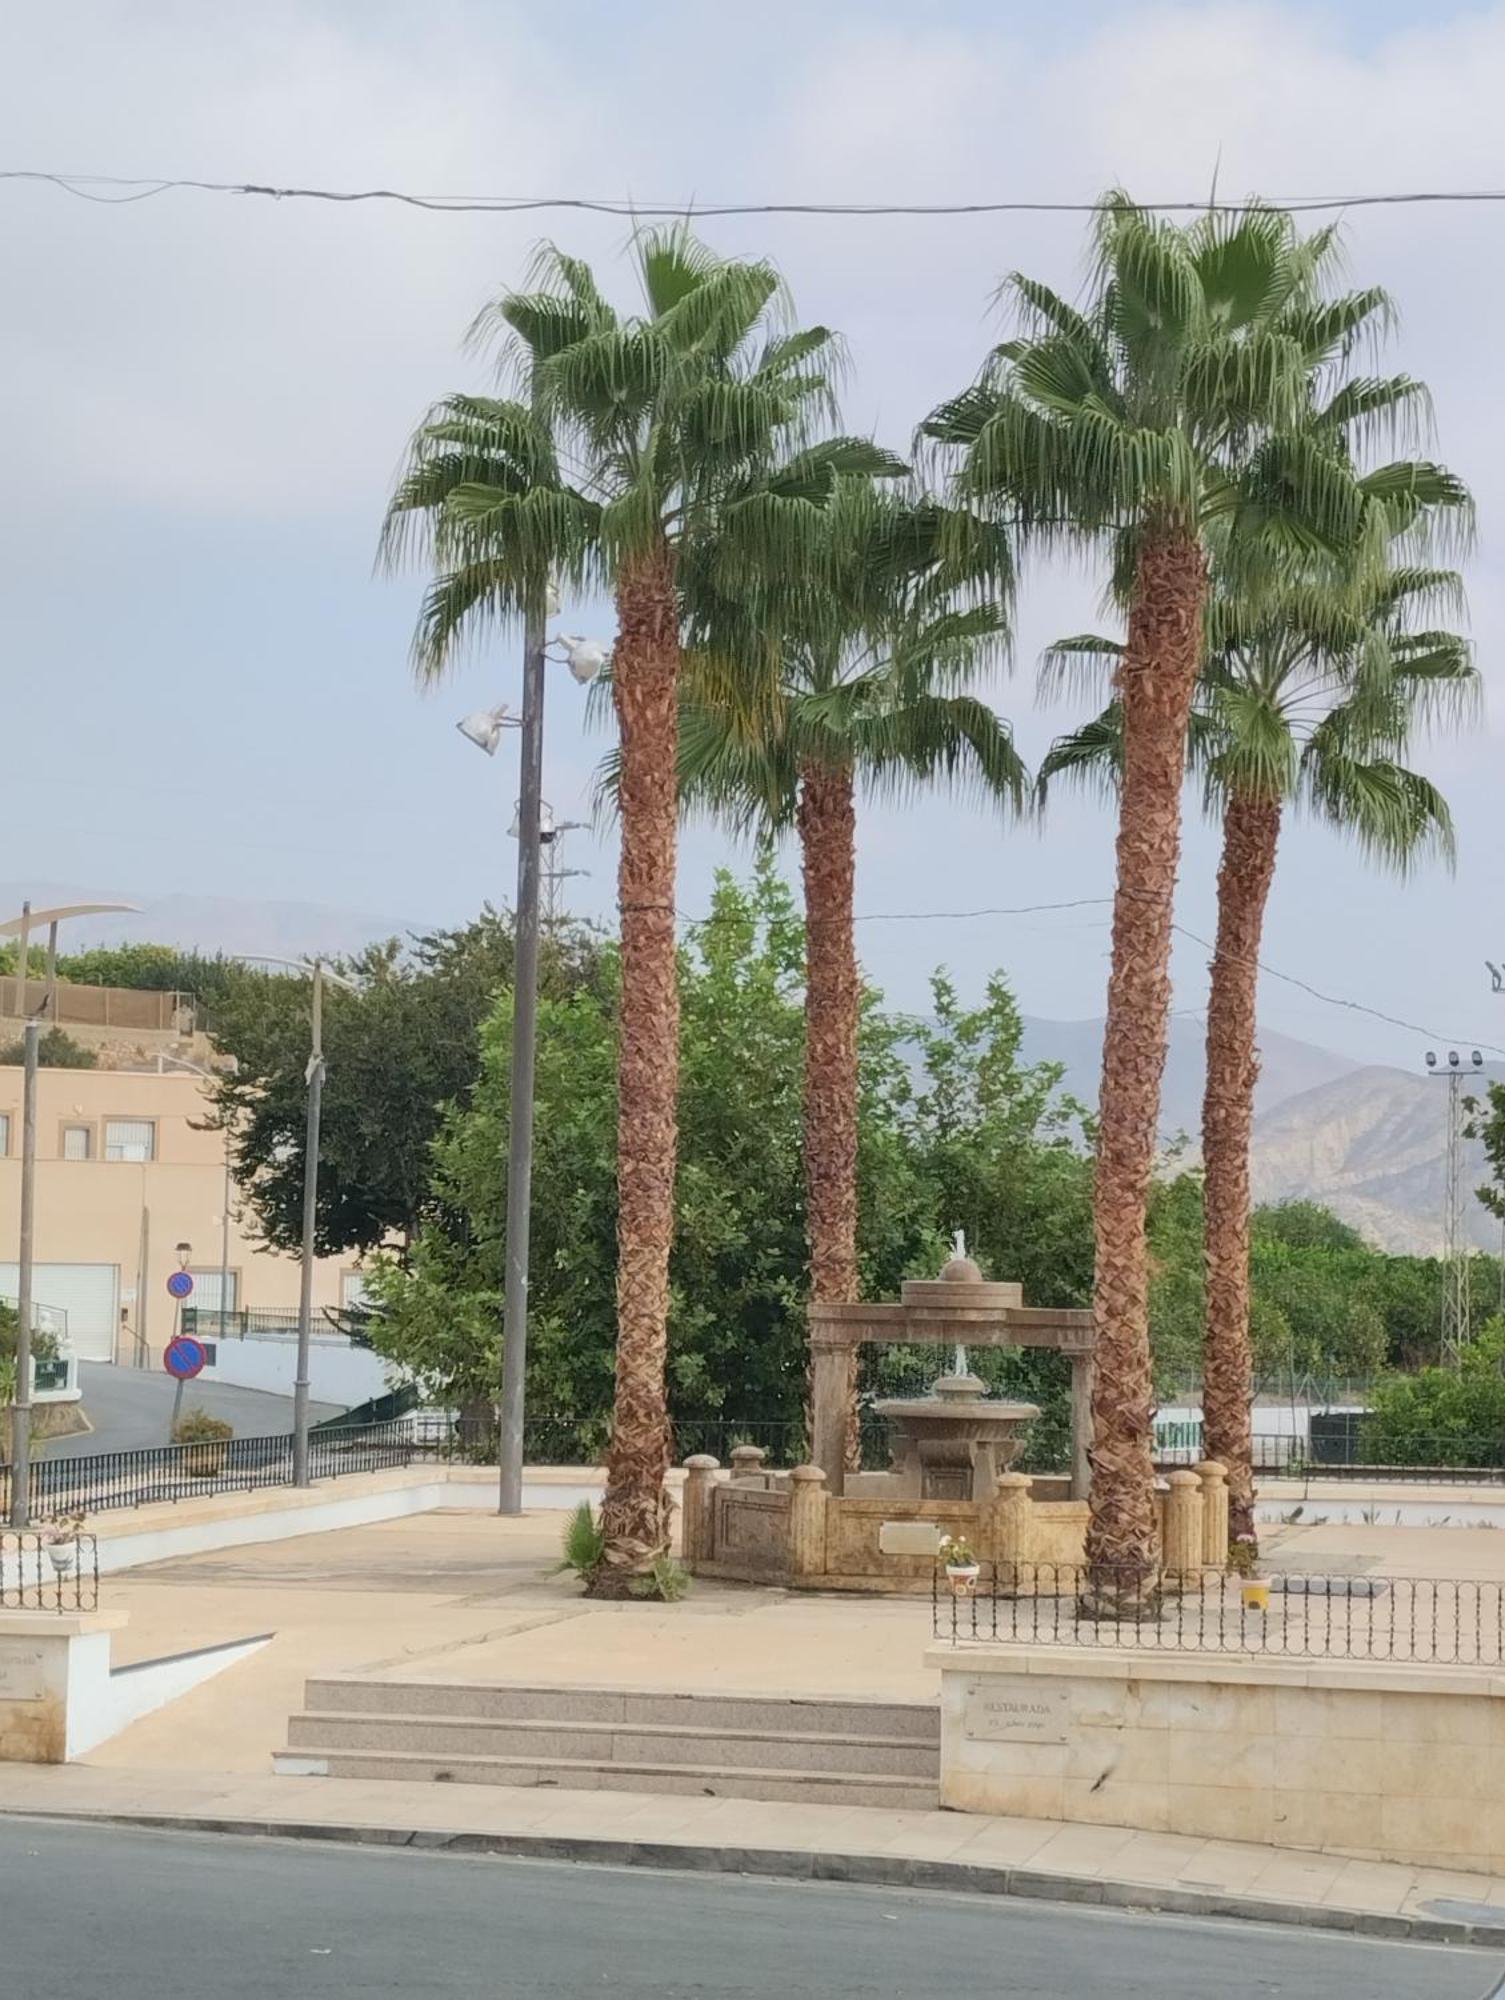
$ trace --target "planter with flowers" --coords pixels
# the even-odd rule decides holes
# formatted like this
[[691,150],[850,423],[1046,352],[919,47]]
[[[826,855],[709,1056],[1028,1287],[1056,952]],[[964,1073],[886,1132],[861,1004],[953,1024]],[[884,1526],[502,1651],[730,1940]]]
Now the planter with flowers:
[[1240,1596],[1243,1610],[1264,1613],[1269,1610],[1270,1588],[1268,1580],[1258,1574],[1259,1561],[1257,1540],[1252,1533],[1244,1532],[1236,1537],[1229,1548],[1228,1569],[1240,1578]]
[[944,1567],[949,1586],[956,1596],[969,1596],[975,1589],[980,1572],[980,1562],[963,1535],[948,1535],[941,1538],[936,1555]]
[[60,1578],[71,1575],[78,1565],[78,1537],[82,1530],[85,1517],[83,1510],[57,1512],[41,1525],[39,1538],[55,1574]]

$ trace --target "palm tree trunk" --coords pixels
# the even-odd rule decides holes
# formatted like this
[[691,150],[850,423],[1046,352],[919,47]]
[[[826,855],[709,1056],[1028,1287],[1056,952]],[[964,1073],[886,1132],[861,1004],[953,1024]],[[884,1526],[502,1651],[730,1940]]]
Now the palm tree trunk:
[[1169,963],[1187,724],[1201,657],[1207,566],[1197,539],[1172,525],[1150,525],[1141,544],[1127,638],[1118,673],[1124,737],[1110,979],[1100,1099],[1094,1207],[1096,1250],[1094,1301],[1096,1348],[1086,1602],[1090,1608],[1134,1611],[1153,1597],[1158,1568],[1151,1454],[1153,1391],[1148,1329],[1148,1261],[1144,1226],[1154,1163],[1170,999]]
[[618,638],[614,652],[613,691],[620,733],[620,820],[619,907],[621,950],[619,1049],[617,1342],[614,1415],[601,1520],[606,1553],[589,1582],[593,1595],[621,1595],[669,1549],[669,1508],[664,1488],[670,1449],[665,1377],[669,1260],[673,1234],[677,1127],[679,1009],[675,926],[678,604],[671,553],[664,544],[624,565],[617,582]]
[[1258,1061],[1256,1010],[1259,950],[1264,916],[1274,871],[1281,816],[1280,801],[1236,792],[1225,806],[1223,849],[1218,879],[1218,920],[1207,1017],[1207,1071],[1203,1113],[1205,1286],[1206,1294],[1203,1412],[1205,1454],[1228,1467],[1230,1539],[1254,1536],[1251,1407],[1253,1393],[1249,1272],[1250,1152]]
[[[855,809],[851,767],[834,769],[812,764],[802,770],[796,821],[801,842],[806,920],[806,1032],[803,1113],[811,1297],[817,1303],[850,1303],[859,1298],[856,1244],[859,985],[854,940]],[[861,1466],[854,1352],[848,1403],[846,1458],[848,1470]]]

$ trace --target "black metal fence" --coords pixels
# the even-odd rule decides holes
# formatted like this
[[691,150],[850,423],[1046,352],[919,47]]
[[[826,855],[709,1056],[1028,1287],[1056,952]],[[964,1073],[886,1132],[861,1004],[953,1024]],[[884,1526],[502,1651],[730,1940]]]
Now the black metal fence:
[[1145,1592],[1140,1572],[1088,1571],[1083,1565],[1011,1563],[983,1567],[975,1584],[954,1581],[938,1568],[933,1595],[934,1636],[959,1646],[975,1642],[1166,1652],[1211,1652],[1495,1667],[1505,1663],[1505,1586],[1498,1581],[1279,1573],[1251,1580],[1219,1570],[1201,1573],[1177,1591],[1160,1585]]
[[34,1531],[0,1530],[0,1609],[66,1612],[96,1610],[98,1603],[98,1563],[95,1537],[63,1527]]
[[[1254,1432],[1251,1440],[1255,1475],[1267,1478],[1364,1480],[1438,1484],[1505,1485],[1505,1436],[1473,1436],[1442,1433],[1409,1437],[1403,1448],[1376,1435],[1364,1413],[1339,1413],[1346,1421],[1321,1430],[1314,1415],[1311,1436],[1293,1432]],[[1206,1454],[1199,1435],[1184,1442],[1162,1436],[1153,1451],[1157,1465],[1165,1469],[1195,1464]],[[1187,1432],[1200,1432],[1200,1426],[1186,1425]]]
[[[35,1459],[30,1466],[29,1511],[33,1519],[69,1512],[95,1513],[228,1492],[292,1484],[292,1435],[202,1441],[111,1453]],[[309,1438],[310,1477],[316,1480],[410,1464],[415,1457],[434,1456],[436,1447],[425,1447],[406,1424],[317,1433]],[[9,1504],[9,1467],[0,1467],[0,1503]]]

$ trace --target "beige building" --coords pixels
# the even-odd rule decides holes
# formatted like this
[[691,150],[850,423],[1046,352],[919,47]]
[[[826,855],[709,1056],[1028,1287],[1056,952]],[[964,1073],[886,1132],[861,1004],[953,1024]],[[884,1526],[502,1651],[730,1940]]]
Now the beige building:
[[[190,1304],[213,1311],[220,1306],[225,1177],[223,1136],[207,1127],[211,1111],[204,1081],[189,1071],[41,1069],[38,1080],[34,1295],[38,1304],[67,1313],[68,1345],[78,1359],[160,1366],[161,1350],[174,1331],[176,1306],[165,1287],[184,1261],[178,1245],[190,1245],[185,1263],[195,1282]],[[299,1287],[299,1260],[257,1247],[241,1229],[237,1196],[231,1192],[228,1308],[296,1312]],[[0,1297],[16,1295],[19,1222],[22,1069],[4,1065],[0,1070]],[[315,1309],[353,1302],[359,1284],[353,1259],[321,1260],[315,1270]]]

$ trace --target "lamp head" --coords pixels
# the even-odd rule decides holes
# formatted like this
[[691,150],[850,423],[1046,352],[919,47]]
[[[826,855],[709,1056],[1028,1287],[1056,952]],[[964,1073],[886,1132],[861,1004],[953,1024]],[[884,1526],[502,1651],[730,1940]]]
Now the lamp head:
[[1437,1056],[1435,1051],[1431,1050],[1427,1050],[1425,1054],[1425,1061],[1426,1065],[1429,1070],[1435,1070],[1437,1066]]
[[1471,1053],[1471,1062],[1474,1068],[1482,1068],[1483,1064],[1483,1057],[1481,1051],[1474,1049]]
[[456,725],[460,733],[488,755],[495,755],[503,730],[511,720],[505,704],[500,704],[493,709],[473,712],[465,717]]
[[1450,1067],[1457,1068],[1460,1063],[1460,1058],[1457,1050],[1449,1050],[1448,1055],[1448,1060]]
[[597,678],[605,666],[609,657],[609,649],[599,641],[588,639],[581,635],[563,635],[559,642],[564,647],[564,659],[576,683],[587,684]]

